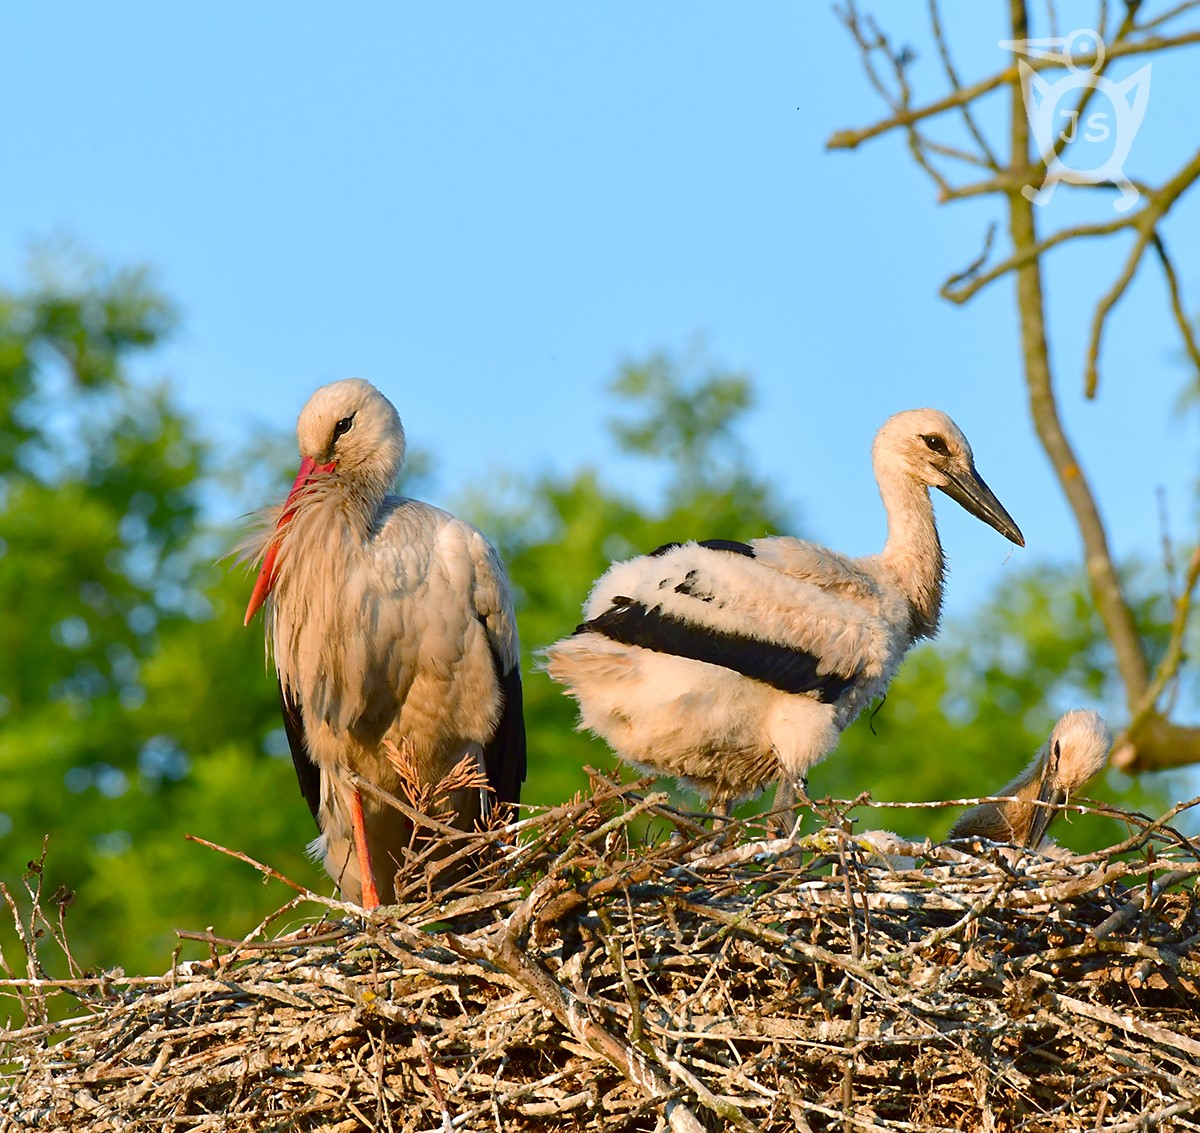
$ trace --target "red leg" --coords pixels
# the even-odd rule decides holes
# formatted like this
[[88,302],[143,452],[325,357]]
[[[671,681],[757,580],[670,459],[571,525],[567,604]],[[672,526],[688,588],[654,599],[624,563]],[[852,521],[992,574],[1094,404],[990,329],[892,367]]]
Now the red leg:
[[366,836],[361,797],[360,791],[356,788],[352,790],[351,803],[351,814],[354,840],[358,858],[361,883],[361,904],[364,909],[370,910],[378,907],[380,903],[376,887],[370,852]]

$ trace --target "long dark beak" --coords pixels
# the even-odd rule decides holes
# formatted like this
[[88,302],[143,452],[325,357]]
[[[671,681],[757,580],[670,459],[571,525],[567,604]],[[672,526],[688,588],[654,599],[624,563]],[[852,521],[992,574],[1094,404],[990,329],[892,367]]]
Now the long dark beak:
[[[1039,847],[1051,823],[1059,812],[1050,806],[1037,806],[1031,821],[1029,832],[1025,840],[1024,849],[1035,849]],[[1063,790],[1051,787],[1047,783],[1039,793],[1038,800],[1058,806],[1066,802],[1067,796]]]
[[[1038,802],[1060,804],[1066,800],[1066,792],[1056,785],[1058,780],[1059,750],[1057,744],[1052,738],[1047,742],[1036,798]],[[1047,806],[1034,806],[1029,830],[1024,842],[1024,849],[1035,849],[1040,845],[1050,824],[1057,815],[1057,811]]]
[[1018,546],[1025,547],[1024,537],[1015,522],[972,465],[969,473],[947,468],[948,483],[937,486],[970,513],[988,524]]

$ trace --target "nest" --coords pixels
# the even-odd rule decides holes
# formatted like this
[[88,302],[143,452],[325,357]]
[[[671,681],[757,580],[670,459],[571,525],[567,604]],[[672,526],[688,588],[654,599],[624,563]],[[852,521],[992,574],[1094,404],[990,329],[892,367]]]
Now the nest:
[[[1195,1129],[1200,1106],[1200,917],[1191,883],[1200,866],[1192,845],[1169,825],[1181,808],[1155,822],[1122,812],[1131,836],[1100,854],[1046,856],[988,844],[903,845],[912,862],[883,856],[879,843],[851,833],[846,804],[822,804],[818,834],[771,839],[761,827],[732,821],[719,836],[657,794],[597,779],[592,795],[498,829],[415,844],[398,905],[368,913],[304,890],[243,941],[192,932],[210,945],[209,961],[177,963],[161,978],[76,977],[51,984],[31,978],[4,981],[25,1011],[21,1028],[0,1033],[0,1062],[10,1066],[0,1117],[1,1131],[244,1131],[595,1130],[1081,1130]],[[270,927],[310,900],[325,914],[299,931],[274,936]],[[63,943],[60,921],[34,904],[43,929]],[[52,1021],[54,1000],[69,996],[73,1017]],[[33,923],[17,918],[36,966]]]

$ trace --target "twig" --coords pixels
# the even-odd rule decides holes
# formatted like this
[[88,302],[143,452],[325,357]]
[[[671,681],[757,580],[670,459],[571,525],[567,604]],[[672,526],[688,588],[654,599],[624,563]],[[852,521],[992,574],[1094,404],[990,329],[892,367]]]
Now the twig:
[[1135,707],[1131,720],[1115,743],[1112,761],[1116,767],[1129,763],[1129,754],[1124,750],[1128,744],[1136,744],[1139,733],[1156,713],[1156,707],[1168,684],[1175,679],[1184,660],[1184,641],[1190,619],[1193,598],[1200,581],[1200,544],[1194,550],[1179,594],[1175,602],[1172,620],[1166,648],[1152,680],[1146,688]]
[[1167,283],[1172,314],[1183,341],[1185,350],[1198,375],[1200,375],[1200,349],[1191,320],[1185,310],[1177,274],[1160,233],[1155,231],[1152,238],[1153,247],[1158,255]]
[[195,835],[185,833],[184,837],[188,840],[246,863],[265,875],[285,884],[307,899],[327,904],[327,899],[290,879],[273,868],[262,863],[240,851],[230,849]]
[[300,934],[267,940],[232,939],[215,935],[210,932],[201,932],[177,929],[176,936],[181,939],[196,941],[230,949],[236,952],[246,951],[251,952],[288,950],[315,944],[326,943],[345,938],[352,930],[348,927],[342,927],[335,930],[323,933],[310,935]]

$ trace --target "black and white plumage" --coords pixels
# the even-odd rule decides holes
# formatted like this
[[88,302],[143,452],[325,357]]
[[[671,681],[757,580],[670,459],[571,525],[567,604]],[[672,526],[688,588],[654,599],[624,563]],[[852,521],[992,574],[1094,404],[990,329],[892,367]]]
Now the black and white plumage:
[[[526,768],[518,639],[509,585],[496,551],[476,528],[429,504],[389,494],[405,458],[405,433],[393,405],[368,382],[351,378],[318,388],[303,408],[297,424],[301,469],[284,504],[260,512],[260,531],[243,545],[247,557],[261,564],[245,621],[266,601],[266,630],[278,673],[285,726],[302,790],[322,833],[313,847],[347,900],[369,907],[394,899],[395,864],[409,840],[412,826],[395,808],[359,792],[348,777],[353,773],[393,794],[402,794],[401,779],[387,753],[388,742],[409,749],[423,784],[437,784],[467,755],[477,759],[498,802],[517,803]],[[451,797],[457,827],[470,829],[488,804],[478,791],[462,790]]]
[[1054,807],[1067,801],[1105,766],[1114,739],[1100,713],[1089,709],[1074,709],[1060,717],[1048,738],[1024,770],[995,794],[1015,801],[1000,798],[974,806],[958,817],[947,836],[952,839],[981,838],[994,842],[1009,843],[1029,849],[1039,849],[1048,843],[1047,829],[1058,813]]
[[936,634],[943,592],[944,560],[927,488],[937,487],[1019,546],[1025,543],[1015,523],[978,474],[967,439],[947,415],[922,408],[893,415],[878,432],[872,449],[875,474],[888,517],[888,538],[881,554],[855,559],[793,537],[772,537],[741,543],[722,540],[676,544],[613,566],[596,583],[576,632],[546,649],[546,669],[580,704],[580,725],[604,737],[623,760],[639,768],[684,779],[708,794],[717,807],[780,780],[776,806],[790,806],[809,768],[834,749],[841,731],[874,699],[885,691],[906,651],[916,640]]

